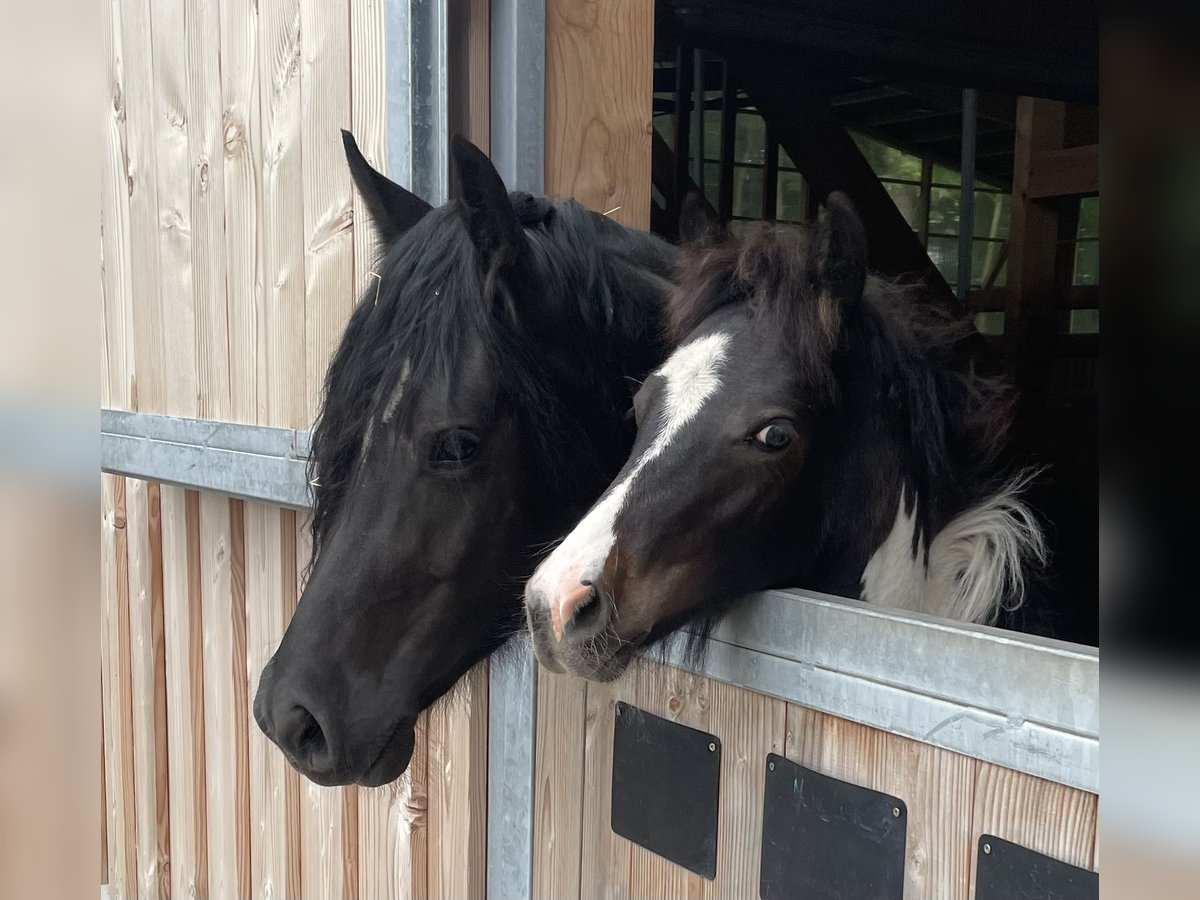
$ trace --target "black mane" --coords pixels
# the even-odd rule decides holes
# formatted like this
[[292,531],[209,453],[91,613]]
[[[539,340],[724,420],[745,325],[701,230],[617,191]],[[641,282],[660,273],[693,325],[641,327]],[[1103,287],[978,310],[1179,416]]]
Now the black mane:
[[[312,535],[314,560],[342,502],[369,426],[381,416],[383,404],[402,376],[402,361],[407,364],[407,378],[416,385],[449,375],[467,335],[480,336],[517,407],[530,417],[530,433],[537,436],[548,472],[557,460],[570,457],[562,448],[582,440],[581,426],[590,438],[612,441],[625,430],[622,377],[646,370],[654,361],[631,355],[658,318],[652,306],[668,291],[663,275],[669,272],[674,248],[651,235],[627,229],[571,201],[556,202],[516,192],[510,196],[530,244],[544,295],[560,313],[555,339],[572,360],[581,382],[580,395],[592,394],[588,410],[572,409],[560,386],[550,383],[532,335],[503,320],[493,293],[499,289],[483,269],[456,202],[432,210],[386,250],[352,315],[327,372],[322,406],[314,428],[308,470],[313,496]],[[611,398],[596,410],[598,396]]]

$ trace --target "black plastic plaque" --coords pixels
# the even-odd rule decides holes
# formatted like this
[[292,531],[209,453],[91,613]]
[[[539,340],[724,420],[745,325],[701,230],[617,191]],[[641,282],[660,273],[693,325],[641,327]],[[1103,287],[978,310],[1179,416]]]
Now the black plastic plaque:
[[1010,842],[985,834],[979,841],[975,900],[1012,900],[1016,898],[1043,898],[1055,900],[1099,900],[1099,874],[1051,858]]
[[907,810],[902,800],[817,773],[773,753],[767,757],[760,879],[760,898],[769,900],[903,900]]
[[689,870],[710,879],[715,878],[721,744],[713,735],[656,716],[622,702],[617,702],[614,735],[611,822],[613,832]]

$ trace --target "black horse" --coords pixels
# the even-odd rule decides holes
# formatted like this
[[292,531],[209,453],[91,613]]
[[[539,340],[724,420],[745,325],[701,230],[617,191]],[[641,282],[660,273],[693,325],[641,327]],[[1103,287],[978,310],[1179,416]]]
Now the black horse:
[[661,318],[676,250],[650,234],[630,230],[577,204],[507,192],[488,158],[465,140],[452,143],[459,197],[436,210],[369,167],[349,133],[343,133],[350,169],[382,238],[382,259],[342,338],[327,374],[323,404],[313,437],[310,478],[314,488],[310,574],[296,613],[262,677],[254,705],[257,722],[297,769],[316,783],[380,785],[400,776],[412,756],[416,716],[523,625],[520,591],[541,547],[575,523],[624,463],[633,441],[633,425],[627,419],[633,389],[662,356]]
[[668,310],[674,351],[635,396],[639,431],[632,455],[606,494],[535,572],[525,596],[538,659],[553,669],[604,680],[620,675],[636,646],[662,637],[687,620],[710,620],[741,596],[768,587],[799,586],[969,622],[990,622],[1022,601],[1028,573],[1045,559],[1041,526],[1021,495],[1029,476],[998,464],[1013,403],[1005,385],[961,365],[955,351],[971,324],[922,301],[919,290],[867,277],[865,231],[849,201],[835,193],[816,232],[769,225],[752,226],[741,239],[706,222],[679,257],[677,289]]

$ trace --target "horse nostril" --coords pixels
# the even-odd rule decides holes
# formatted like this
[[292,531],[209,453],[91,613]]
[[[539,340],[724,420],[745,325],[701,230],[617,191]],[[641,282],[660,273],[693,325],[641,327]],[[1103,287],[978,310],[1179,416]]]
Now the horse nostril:
[[611,618],[610,604],[591,581],[582,581],[582,585],[589,590],[576,601],[571,617],[564,624],[564,636],[567,640],[578,643],[592,639],[606,628]]
[[324,733],[316,719],[306,710],[302,707],[297,707],[297,712],[302,722],[297,739],[297,752],[303,758],[312,759],[325,753],[327,747],[327,743]]
[[296,704],[288,717],[287,731],[284,742],[298,761],[316,770],[323,770],[330,759],[329,745],[327,737],[317,718],[305,707]]

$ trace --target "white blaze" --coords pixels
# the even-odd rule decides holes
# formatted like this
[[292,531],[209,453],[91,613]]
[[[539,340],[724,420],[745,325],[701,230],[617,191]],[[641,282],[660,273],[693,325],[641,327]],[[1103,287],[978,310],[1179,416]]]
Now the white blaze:
[[614,525],[634,482],[648,464],[663,453],[683,427],[696,416],[707,399],[717,391],[721,384],[720,370],[725,360],[729,334],[715,333],[691,342],[677,349],[656,373],[665,379],[666,400],[659,430],[652,443],[620,482],[612,486],[608,494],[590,510],[575,528],[538,568],[530,581],[530,596],[543,596],[552,609],[561,603],[565,592],[585,579],[594,578],[603,567],[615,541]]

